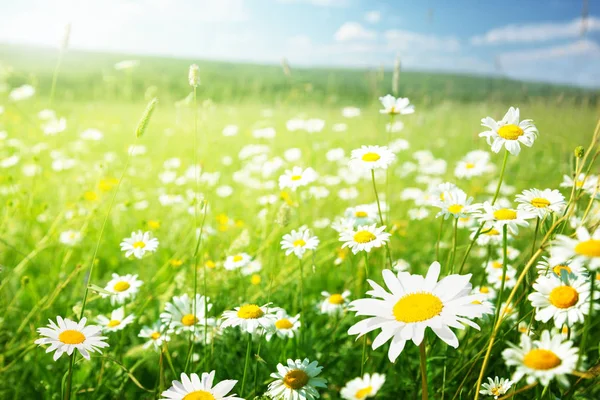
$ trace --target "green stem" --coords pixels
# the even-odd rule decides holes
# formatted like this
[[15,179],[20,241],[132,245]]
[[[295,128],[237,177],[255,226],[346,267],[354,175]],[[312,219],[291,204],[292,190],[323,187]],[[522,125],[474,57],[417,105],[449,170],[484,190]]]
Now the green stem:
[[[364,337],[362,349],[361,368],[360,376],[364,376],[364,367],[366,362],[367,342],[367,335],[369,334],[365,334]],[[364,252],[365,270],[365,283],[369,276],[368,265],[368,254],[365,250]]]
[[460,268],[458,273],[461,274],[465,265],[467,259],[473,246],[480,235],[484,225],[484,223],[482,223],[476,232],[467,249],[464,256],[463,257]]
[[304,288],[303,279],[304,279],[302,258],[298,258],[299,262],[300,274],[300,283],[299,281],[300,289],[300,328],[299,341],[301,346],[303,343],[303,338],[304,334],[303,334],[306,329],[305,325],[306,321],[304,317]]
[[241,386],[241,390],[240,394],[243,396],[244,395],[244,391],[247,374],[247,371],[250,357],[252,342],[252,334],[248,334],[248,342],[244,366],[243,376]]
[[456,252],[457,240],[458,220],[460,219],[456,218],[455,219],[453,234],[453,242],[451,255],[451,259],[449,264],[450,268],[451,274],[454,274],[454,264]]
[[[589,307],[588,314],[585,321],[584,329],[582,339],[580,346],[580,350],[576,369],[579,369],[582,360],[583,352],[584,352],[590,327],[591,323],[592,323],[594,299],[594,285],[596,273],[590,270],[590,286]],[[572,330],[569,328],[569,332]]]
[[74,350],[72,354],[71,354],[69,363],[67,379],[64,397],[65,400],[70,400],[71,396],[72,386],[72,377],[75,354]]
[[444,218],[440,218],[440,223],[436,245],[436,261],[439,261],[439,255],[440,245],[443,228],[444,223],[445,219]]
[[504,158],[502,163],[501,172],[497,187],[491,204],[494,205],[498,197],[503,179],[507,162],[509,151],[505,150]]
[[496,326],[499,317],[501,305],[505,284],[506,275],[507,267],[507,232],[508,226],[504,224],[503,229],[503,268],[502,279],[497,301],[495,317],[493,326]]
[[[372,168],[371,173],[373,189],[375,194],[381,226],[385,226],[382,212],[381,211],[380,202],[376,186],[375,179],[375,174],[373,169]],[[391,256],[391,254],[389,248],[388,243],[385,244],[386,252],[389,264],[389,268],[392,269],[393,267],[393,262]]]
[[420,354],[420,367],[422,386],[422,400],[428,400],[428,395],[427,372],[427,359],[425,345],[425,337],[419,346]]
[[52,82],[51,87],[49,103],[49,107],[51,107],[53,102],[59,72],[64,52],[62,48],[59,52],[59,56],[57,60],[53,74]]

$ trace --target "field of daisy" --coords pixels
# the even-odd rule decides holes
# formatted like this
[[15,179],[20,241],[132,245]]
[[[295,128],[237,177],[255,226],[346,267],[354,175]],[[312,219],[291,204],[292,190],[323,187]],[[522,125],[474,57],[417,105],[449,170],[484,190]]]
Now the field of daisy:
[[[41,55],[52,61],[33,66],[26,53],[14,53],[0,75],[0,250],[0,399],[131,399],[215,400],[236,399],[471,399],[475,398],[594,399],[599,397],[600,272],[599,111],[594,92],[532,85],[526,95],[521,83],[494,81],[484,90],[482,78],[447,77],[457,85],[442,98],[436,88],[416,85],[410,74],[315,71],[245,67],[261,78],[238,92],[213,64],[208,80],[201,65],[164,60],[119,60],[117,56],[79,55],[53,69],[57,54]],[[456,82],[469,82],[469,95]],[[343,88],[350,75],[354,84]]]

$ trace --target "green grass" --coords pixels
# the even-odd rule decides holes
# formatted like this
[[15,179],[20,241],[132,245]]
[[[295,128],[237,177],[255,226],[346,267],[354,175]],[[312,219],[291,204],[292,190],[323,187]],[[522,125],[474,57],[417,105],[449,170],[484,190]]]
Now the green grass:
[[[184,171],[197,157],[207,172],[220,172],[219,185],[232,185],[235,194],[225,200],[215,195],[215,188],[203,184],[201,190],[210,205],[206,224],[216,229],[225,214],[232,224],[205,238],[200,251],[201,260],[223,261],[248,236],[242,249],[263,262],[260,285],[250,285],[250,278],[219,268],[207,271],[208,291],[202,292],[202,267],[199,271],[200,291],[214,302],[212,317],[249,301],[264,305],[268,300],[292,313],[298,312],[299,267],[294,256],[285,257],[278,244],[283,234],[324,217],[332,220],[350,206],[375,201],[370,181],[358,181],[359,198],[347,202],[338,198],[335,186],[326,200],[310,200],[292,192],[292,199],[297,203],[285,228],[275,223],[282,200],[267,208],[267,218],[260,221],[257,198],[280,190],[250,189],[232,180],[243,164],[236,156],[247,143],[268,143],[270,159],[295,146],[303,151],[301,160],[286,165],[312,166],[321,176],[338,174],[338,166],[324,158],[327,150],[340,146],[348,152],[365,144],[387,144],[386,118],[378,113],[377,96],[387,92],[389,76],[372,88],[367,71],[299,70],[287,81],[279,67],[202,63],[199,103],[211,98],[215,103],[199,107],[199,148],[193,148],[193,111],[189,105],[176,107],[173,102],[188,95],[187,70],[190,61],[140,57],[141,68],[133,74],[133,100],[127,102],[126,79],[111,69],[113,63],[131,56],[67,53],[60,75],[54,109],[68,120],[68,130],[56,136],[44,136],[36,113],[49,106],[47,95],[56,54],[4,47],[7,60],[14,66],[8,84],[33,82],[41,94],[15,105],[0,97],[6,111],[0,116],[0,130],[21,141],[19,146],[0,140],[0,159],[16,153],[22,158],[17,166],[1,170],[0,261],[0,313],[0,397],[8,399],[61,398],[61,382],[69,365],[66,355],[57,361],[33,344],[39,328],[58,315],[77,320],[96,241],[114,189],[104,192],[97,188],[101,179],[119,177],[146,101],[142,100],[147,87],[156,85],[159,104],[140,143],[148,153],[131,159],[101,242],[91,283],[104,287],[112,273],[136,273],[145,282],[134,302],[126,306],[137,320],[121,332],[108,334],[110,346],[103,354],[120,362],[145,389],[159,389],[159,353],[141,349],[140,328],[153,322],[173,295],[193,294],[194,217],[188,213],[188,205],[171,208],[161,206],[157,198],[162,191],[184,195],[194,184],[164,186],[157,177],[166,158],[179,157]],[[402,178],[402,165],[416,150],[428,150],[449,163],[442,179],[454,182],[479,202],[488,197],[484,189],[496,175],[460,181],[453,177],[454,164],[470,150],[490,148],[478,135],[482,116],[502,117],[509,105],[521,106],[522,117],[533,118],[541,133],[534,146],[509,160],[505,182],[519,191],[530,188],[556,188],[573,168],[573,149],[579,145],[588,146],[596,123],[595,92],[495,79],[408,73],[401,77],[401,93],[416,97],[417,113],[402,118],[406,128],[396,136],[410,141],[410,150],[398,153],[390,184],[391,219],[397,227],[390,243],[392,256],[410,261],[413,273],[424,273],[434,259],[438,225],[433,208],[429,217],[418,222],[407,218],[411,203],[399,200],[403,188],[426,186],[415,182],[415,173]],[[340,243],[334,230],[313,229],[322,242],[314,255],[303,259],[307,330],[303,342],[256,339],[253,350],[261,343],[259,364],[253,358],[244,396],[248,396],[257,381],[258,395],[263,393],[277,364],[288,357],[318,360],[329,385],[322,397],[336,399],[345,382],[359,375],[362,343],[345,333],[360,318],[349,312],[339,319],[321,315],[315,309],[323,291],[351,290],[353,299],[365,296],[363,256],[350,254],[340,266],[333,265]],[[489,318],[480,321],[481,334],[470,328],[458,333],[461,345],[456,351],[428,332],[430,399],[452,398],[466,375],[466,383],[457,398],[472,399],[481,361],[467,374],[476,354],[485,349],[491,328]],[[115,362],[94,356],[90,362],[77,360],[73,380],[75,399],[155,399],[155,394],[140,389]],[[369,353],[364,371],[386,373],[387,380],[377,399],[417,398],[420,388],[418,348],[409,342],[395,365],[387,359],[387,345]],[[203,372],[202,363],[217,371],[217,380],[242,378],[247,339],[236,329],[227,329],[208,350],[209,359],[203,360],[204,348],[195,347],[200,359],[188,372]],[[154,233],[161,243],[157,253],[140,260],[125,260],[118,244],[134,230],[147,229],[149,220],[161,221]],[[493,351],[486,375],[509,377],[513,370],[506,367],[500,355],[507,341],[518,342],[518,331],[507,322]],[[286,132],[285,121],[300,116],[326,120],[324,132],[312,134]],[[174,337],[169,347],[176,374],[183,373],[188,337]],[[520,269],[529,257],[533,228],[523,230],[511,245],[522,250],[522,256],[512,264]],[[79,161],[75,168],[61,172],[52,171],[50,151],[59,150]],[[598,318],[594,320],[585,353],[588,367],[598,363]],[[113,309],[108,301],[92,293],[85,314],[90,320]],[[380,283],[386,255],[380,248],[369,255],[370,278]],[[82,230],[84,240],[72,249],[61,244],[57,236],[66,229]],[[471,256],[466,264],[474,285],[483,278],[482,258]],[[579,384],[576,398],[597,399],[600,391],[591,380]],[[105,134],[104,141],[80,143],[78,136],[86,128],[97,128]],[[252,128],[272,125],[278,132],[274,140],[253,139]],[[362,106],[361,118],[344,120],[339,108],[349,105]],[[468,231],[459,230],[457,263],[469,242]],[[33,163],[43,168],[37,177],[25,177],[20,167]],[[240,135],[224,138],[220,132],[226,124],[239,124]],[[442,265],[448,254],[451,232],[446,228],[441,254]],[[339,121],[349,124],[346,133],[331,132],[331,126]],[[163,359],[166,384],[177,378]],[[32,146],[45,142],[49,149],[35,155]],[[553,384],[548,391],[557,395],[567,392]],[[97,192],[97,201],[85,200],[85,192]],[[135,209],[135,203],[147,199],[147,209]],[[491,161],[499,167],[503,154],[493,155]],[[115,154],[115,162],[105,162],[107,151]],[[221,164],[225,155],[233,158],[231,166]],[[535,323],[536,333],[551,325]],[[530,311],[529,301],[524,301],[522,313]],[[270,118],[261,115],[265,108],[272,110]],[[173,259],[184,261],[181,266],[170,265]],[[276,180],[283,168],[267,180]],[[575,342],[582,339],[579,325]],[[240,394],[240,381],[233,390]]]

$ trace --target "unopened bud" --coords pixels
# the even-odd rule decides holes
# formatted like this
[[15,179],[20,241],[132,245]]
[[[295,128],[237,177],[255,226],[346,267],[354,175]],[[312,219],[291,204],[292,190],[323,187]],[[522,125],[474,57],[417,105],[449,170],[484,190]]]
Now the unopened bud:
[[574,151],[574,154],[576,158],[582,158],[584,154],[584,147],[582,146],[577,146]]
[[200,85],[199,67],[195,64],[192,64],[189,68],[189,72],[188,76],[189,80],[189,84],[193,87],[196,87]]
[[279,209],[278,212],[276,219],[276,223],[283,227],[285,227],[289,224],[291,217],[291,208],[287,203],[283,203]]

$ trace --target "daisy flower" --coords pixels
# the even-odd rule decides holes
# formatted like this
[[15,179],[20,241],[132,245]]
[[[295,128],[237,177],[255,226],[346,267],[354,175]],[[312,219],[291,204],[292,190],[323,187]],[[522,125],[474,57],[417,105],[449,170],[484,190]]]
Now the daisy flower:
[[138,232],[132,232],[131,237],[123,240],[120,245],[121,247],[121,251],[125,251],[125,257],[133,256],[140,259],[144,256],[146,252],[154,252],[158,249],[159,242],[157,239],[152,237],[152,233],[148,231],[143,233],[140,229]]
[[342,248],[348,247],[352,250],[353,254],[357,254],[360,251],[370,252],[373,248],[378,248],[384,245],[388,242],[391,235],[390,233],[385,232],[386,226],[377,227],[374,223],[373,225],[358,226],[357,228],[340,232],[339,240],[343,242]]
[[113,332],[121,330],[134,321],[134,315],[132,314],[125,317],[125,312],[124,307],[119,307],[121,308],[116,309],[111,312],[110,319],[102,315],[97,317],[97,321],[103,326],[103,330],[107,332]]
[[279,363],[277,366],[277,372],[270,375],[276,380],[269,384],[266,395],[275,400],[313,400],[320,397],[317,388],[326,388],[326,380],[322,378],[317,377],[321,372],[323,367],[319,366],[317,361],[310,362],[306,357],[304,360],[296,359],[298,360],[287,359],[287,365]]
[[527,213],[536,215],[537,217],[541,219],[552,213],[559,213],[563,211],[566,206],[565,198],[558,190],[544,189],[545,190],[533,189],[528,190],[524,190],[523,193],[516,196],[516,201],[518,204],[517,209],[525,211]]
[[482,383],[482,390],[480,390],[480,394],[492,396],[496,399],[503,395],[507,393],[513,383],[510,379],[500,378],[496,376],[494,379],[488,377],[488,383]]
[[326,314],[341,314],[346,308],[349,302],[350,291],[346,290],[341,293],[334,293],[332,294],[326,291],[322,291],[321,294],[324,298],[320,305],[320,309],[321,313]]
[[485,202],[481,211],[478,217],[481,222],[491,224],[493,225],[495,229],[501,232],[504,226],[508,226],[508,230],[514,234],[518,234],[518,226],[527,226],[529,225],[526,219],[531,218],[531,214],[525,212],[521,210],[516,210],[508,208],[503,208],[499,205],[492,205],[488,202]]
[[520,346],[510,344],[510,348],[504,350],[502,354],[507,366],[516,366],[516,370],[512,377],[512,381],[516,383],[525,377],[528,384],[532,384],[538,380],[543,386],[547,386],[551,380],[556,378],[562,385],[568,386],[569,382],[566,376],[575,370],[578,357],[578,348],[574,347],[572,341],[565,341],[561,335],[551,336],[548,330],[542,332],[540,340],[532,340],[528,335],[521,335]]
[[552,275],[561,278],[563,269],[568,275],[580,275],[583,271],[582,267],[575,265],[571,265],[571,262],[569,260],[565,261],[561,258],[554,256],[551,251],[551,257],[544,257],[540,260],[536,266],[539,274],[545,276]]
[[506,289],[510,289],[514,287],[517,281],[516,276],[517,272],[515,268],[508,265],[505,276],[502,268],[489,271],[487,277],[488,281],[496,290],[500,290],[502,285],[503,275],[504,277],[504,286]]
[[[564,283],[561,278],[554,276],[540,276],[533,285],[534,292],[529,295],[528,298],[536,309],[535,319],[545,323],[554,318],[555,328],[559,328],[565,323],[570,326],[583,321],[590,310],[590,283],[585,276],[578,277],[567,284]],[[594,304],[595,309],[600,308],[599,304]],[[599,296],[595,295],[594,300]]]
[[490,155],[487,151],[476,150],[468,153],[462,160],[457,163],[454,173],[457,178],[464,178],[468,179],[473,177],[482,175],[487,172],[490,172],[494,167],[489,163]]
[[373,342],[373,350],[391,340],[387,358],[394,363],[409,339],[416,345],[420,345],[427,327],[431,328],[435,334],[447,344],[456,348],[459,344],[458,339],[450,327],[463,329],[466,324],[479,330],[478,325],[471,321],[490,311],[486,306],[474,303],[482,297],[470,294],[472,287],[470,281],[471,275],[449,275],[438,282],[440,271],[440,263],[434,262],[430,267],[426,276],[414,275],[407,272],[399,272],[396,276],[391,270],[383,270],[383,279],[390,292],[371,280],[367,280],[373,289],[368,292],[374,299],[359,299],[350,303],[350,308],[358,316],[370,316],[351,327],[347,334],[360,336],[377,329],[382,329]]
[[57,317],[57,323],[49,319],[49,325],[46,327],[38,328],[37,331],[43,337],[33,342],[41,346],[48,344],[51,346],[46,349],[46,353],[55,351],[53,358],[55,362],[65,352],[70,356],[76,348],[85,359],[90,360],[90,352],[97,352],[102,353],[100,349],[109,346],[104,340],[108,338],[101,335],[101,327],[93,325],[86,326],[87,321],[85,317],[81,319],[78,323],[67,318]]
[[567,175],[563,175],[563,181],[560,185],[560,187],[572,188],[575,186],[576,189],[582,189],[586,192],[592,194],[598,182],[598,177],[594,175],[588,175],[586,178],[586,174],[580,173],[575,180]]
[[299,258],[302,258],[304,254],[307,250],[315,250],[320,242],[317,236],[311,236],[309,229],[301,228],[298,230],[292,230],[291,233],[284,235],[280,244],[282,250],[285,250],[285,255],[287,256],[293,253]]
[[493,152],[498,153],[504,147],[513,155],[518,155],[521,149],[520,144],[531,147],[539,133],[532,120],[527,120],[519,121],[519,108],[510,107],[502,120],[496,121],[490,117],[483,118],[481,121],[483,126],[490,129],[479,134],[479,137],[485,137]]
[[394,153],[389,150],[387,146],[363,146],[359,149],[352,150],[349,165],[352,169],[361,171],[379,169],[387,169],[396,158]]
[[170,335],[173,331],[173,330],[164,325],[160,321],[156,321],[152,326],[144,326],[138,335],[138,337],[142,338],[149,339],[145,344],[144,342],[143,348],[146,349],[152,346],[155,350],[159,350],[162,347],[163,343],[170,341]]
[[224,329],[228,327],[235,327],[239,326],[241,330],[252,334],[258,331],[268,331],[272,330],[277,318],[273,313],[273,308],[269,309],[269,304],[258,306],[254,304],[245,304],[232,310],[223,312],[223,322],[221,326]]
[[340,394],[343,399],[350,400],[363,400],[367,398],[374,397],[383,385],[385,381],[385,375],[375,373],[371,375],[367,373],[362,378],[358,377],[348,382],[341,390]]
[[137,274],[133,275],[129,274],[123,276],[113,273],[112,278],[107,284],[104,289],[108,292],[112,293],[112,295],[101,293],[101,298],[109,297],[112,305],[125,303],[129,299],[133,299],[139,290],[139,287],[144,283],[136,278],[139,276]]
[[228,256],[225,261],[223,265],[226,270],[234,270],[248,266],[253,258],[249,254],[245,253],[239,253],[237,254]]
[[576,238],[572,238],[564,235],[558,235],[554,241],[552,251],[553,255],[565,260],[571,259],[571,266],[585,267],[594,272],[600,268],[600,228],[594,232],[590,233],[585,227],[581,226],[576,231]]
[[60,242],[68,246],[74,246],[78,244],[81,240],[82,236],[81,232],[76,231],[72,230],[68,230],[60,233],[59,240]]
[[201,377],[194,373],[188,375],[184,373],[181,374],[181,381],[174,380],[171,387],[167,390],[161,393],[162,398],[159,400],[244,400],[235,394],[229,394],[237,382],[237,380],[225,380],[220,382],[213,386],[214,380],[215,372],[214,370],[209,373],[202,373]]
[[496,291],[493,287],[489,286],[481,285],[483,286],[478,286],[473,289],[472,294],[477,294],[481,296],[486,300],[490,300],[495,299],[496,295]]
[[299,320],[300,318],[300,314],[298,314],[293,317],[289,316],[285,310],[281,308],[274,308],[273,311],[274,317],[275,315],[274,328],[270,331],[266,332],[266,340],[269,341],[275,335],[280,338],[293,338],[299,329],[301,324]]
[[377,222],[378,216],[378,210],[376,204],[364,204],[353,207],[350,207],[345,210],[344,217],[348,220],[353,221],[353,226],[365,225],[369,225]]
[[[479,236],[477,238],[476,243],[481,246],[498,245],[502,243],[502,232],[497,229],[491,224],[487,223],[489,224],[484,225],[480,232]],[[471,231],[470,239],[474,238],[479,228],[473,228]]]
[[310,167],[303,170],[300,166],[296,166],[291,170],[286,170],[283,175],[279,176],[279,188],[282,189],[289,188],[295,192],[299,187],[305,186],[313,182],[317,179],[317,173]]
[[467,197],[467,194],[463,191],[459,189],[453,189],[445,195],[443,200],[435,201],[433,205],[441,209],[436,216],[436,218],[442,216],[446,219],[451,216],[454,218],[465,218],[474,209],[471,207],[472,197]]
[[382,114],[396,115],[399,114],[405,115],[414,113],[414,106],[410,104],[409,98],[396,98],[393,96],[388,94],[388,95],[378,98],[384,108],[380,110],[381,115]]
[[214,323],[214,318],[206,318],[205,309],[210,312],[212,305],[209,298],[198,294],[196,295],[195,314],[194,311],[194,301],[186,294],[179,296],[174,296],[171,302],[166,302],[164,312],[160,314],[160,318],[163,324],[168,326],[178,334],[184,331],[196,331],[204,328],[205,322],[209,324]]

